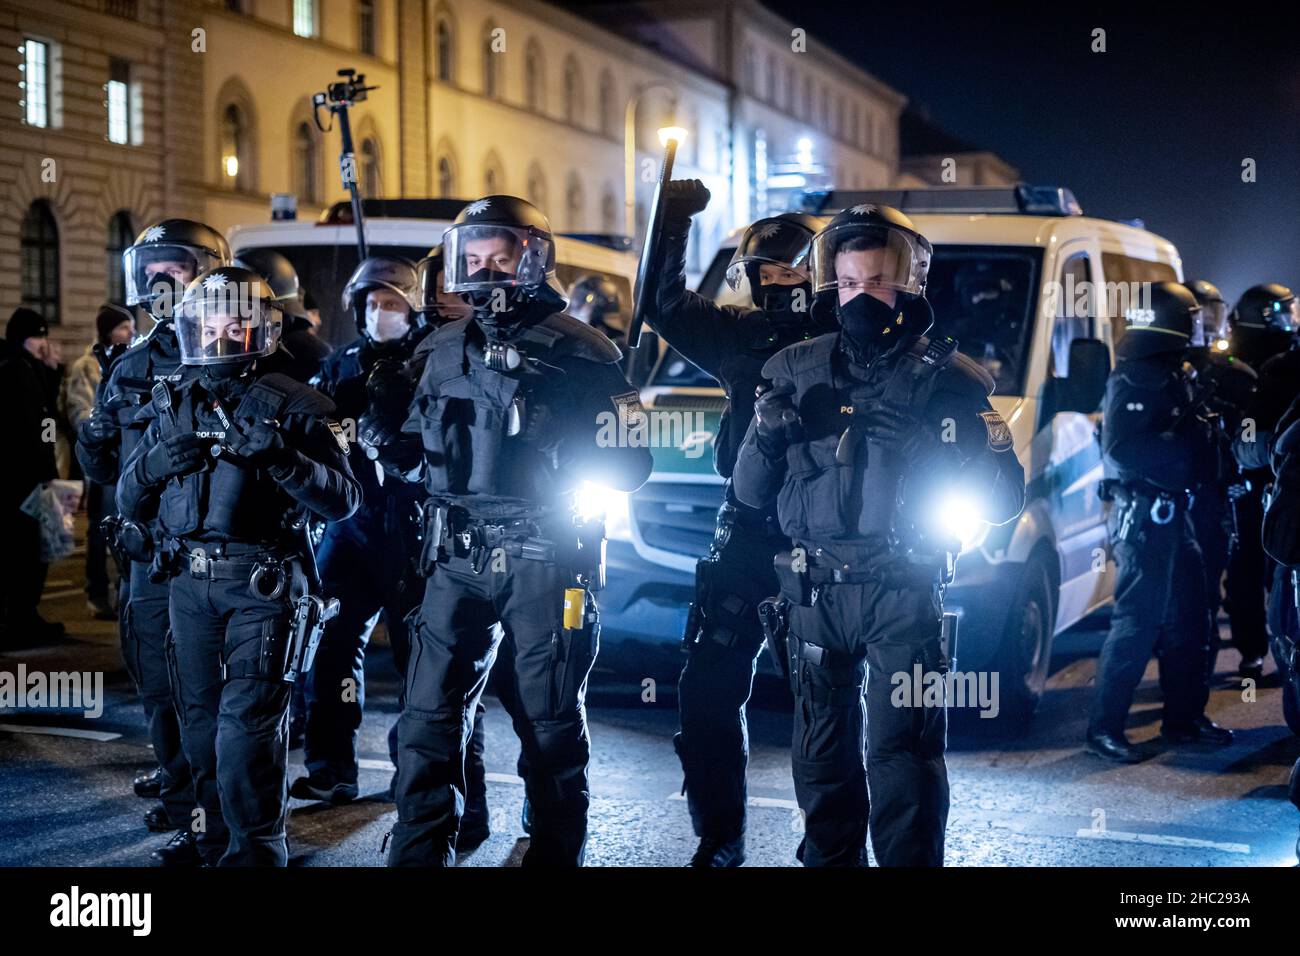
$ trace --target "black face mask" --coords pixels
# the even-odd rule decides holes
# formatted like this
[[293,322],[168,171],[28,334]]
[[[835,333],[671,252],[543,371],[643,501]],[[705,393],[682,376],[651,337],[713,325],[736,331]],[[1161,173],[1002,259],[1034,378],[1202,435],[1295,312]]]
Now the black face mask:
[[858,350],[868,350],[874,347],[881,339],[886,329],[893,326],[900,311],[899,307],[889,305],[866,293],[862,293],[845,303],[838,303],[836,307],[837,316],[844,334]]
[[[760,286],[759,306],[766,312],[782,318],[800,320],[805,319],[812,300],[811,282],[802,282],[794,285],[786,285],[771,283]],[[796,312],[794,309],[796,290],[800,291],[799,300],[803,308]]]

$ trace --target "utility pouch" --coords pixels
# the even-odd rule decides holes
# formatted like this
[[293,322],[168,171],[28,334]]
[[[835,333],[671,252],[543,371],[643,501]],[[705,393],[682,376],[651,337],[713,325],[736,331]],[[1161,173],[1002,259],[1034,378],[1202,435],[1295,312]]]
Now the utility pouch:
[[768,652],[778,671],[785,679],[789,680],[789,655],[786,641],[789,630],[789,602],[780,597],[766,598],[757,608]]
[[431,574],[436,564],[446,556],[443,546],[447,533],[447,523],[448,511],[447,507],[430,501],[422,508],[421,519],[421,547],[417,563],[417,573],[422,577],[427,577]]
[[811,579],[806,569],[806,558],[801,556],[798,560],[803,563],[804,571],[796,570],[794,566],[796,559],[794,553],[787,551],[778,551],[772,560],[778,581],[781,596],[794,605],[806,607],[813,606]]

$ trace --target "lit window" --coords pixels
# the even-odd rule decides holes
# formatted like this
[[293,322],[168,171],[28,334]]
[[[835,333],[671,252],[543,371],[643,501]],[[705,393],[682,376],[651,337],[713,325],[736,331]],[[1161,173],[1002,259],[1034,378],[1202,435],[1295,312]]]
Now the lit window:
[[50,46],[46,43],[27,38],[24,41],[23,85],[25,109],[25,121],[30,125],[47,128],[50,124]]
[[293,30],[295,34],[301,37],[311,38],[316,36],[316,7],[315,0],[293,0]]
[[126,61],[115,59],[110,61],[110,79],[106,85],[108,122],[108,138],[112,143],[125,144],[130,143],[131,129],[130,90],[130,66]]

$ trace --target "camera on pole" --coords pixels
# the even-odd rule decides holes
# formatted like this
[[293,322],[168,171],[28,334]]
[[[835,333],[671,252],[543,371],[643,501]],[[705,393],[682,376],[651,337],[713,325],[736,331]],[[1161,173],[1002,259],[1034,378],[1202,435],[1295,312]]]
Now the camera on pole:
[[357,242],[359,262],[367,258],[367,253],[360,191],[356,170],[355,158],[348,111],[350,107],[367,99],[368,92],[379,87],[365,85],[365,76],[352,69],[340,69],[337,75],[343,77],[341,81],[329,84],[326,91],[313,94],[312,99],[315,123],[324,134],[331,131],[332,123],[328,126],[322,123],[320,110],[323,106],[332,114],[339,117],[342,146],[340,158],[340,169],[343,185],[350,193],[353,217],[357,232]]

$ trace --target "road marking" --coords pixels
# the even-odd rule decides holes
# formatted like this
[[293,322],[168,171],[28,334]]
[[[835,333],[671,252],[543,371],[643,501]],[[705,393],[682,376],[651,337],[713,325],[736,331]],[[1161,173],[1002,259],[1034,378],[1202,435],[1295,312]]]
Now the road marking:
[[[359,768],[364,769],[391,772],[396,769],[392,761],[380,759],[363,758],[358,761]],[[523,786],[525,781],[519,776],[512,774],[492,772],[486,772],[485,781]]]
[[[751,796],[747,800],[747,804],[754,807],[775,808],[794,810],[799,810],[797,801],[789,799]],[[685,801],[686,797],[679,792],[669,793],[667,799],[675,801]]]
[[1112,840],[1118,842],[1127,842],[1181,847],[1210,849],[1225,852],[1249,855],[1251,851],[1248,844],[1221,842],[1195,838],[1156,834],[1101,830],[1094,830],[1090,828],[1080,828],[1075,835],[1081,838]]
[[121,733],[85,730],[72,728],[48,727],[14,724],[0,724],[0,732],[22,733],[70,737],[105,742],[121,738]]

